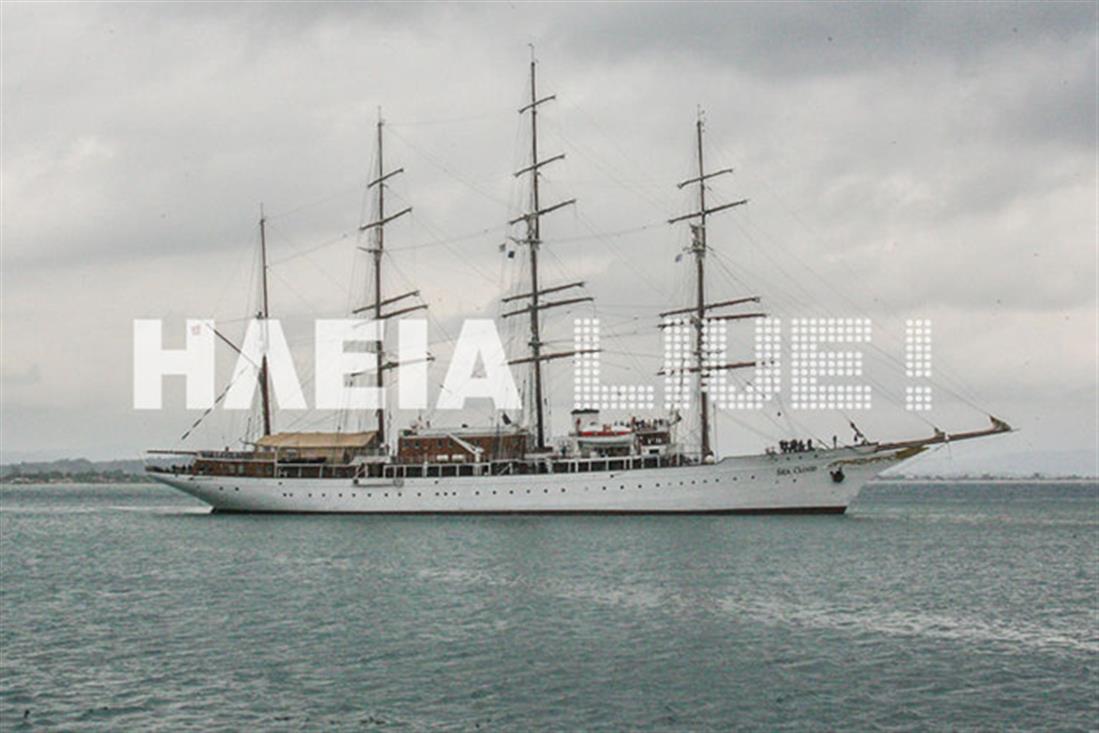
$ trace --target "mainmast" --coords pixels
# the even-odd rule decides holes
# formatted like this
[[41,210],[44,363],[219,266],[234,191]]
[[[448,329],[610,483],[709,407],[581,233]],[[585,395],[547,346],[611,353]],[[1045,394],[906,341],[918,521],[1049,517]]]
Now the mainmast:
[[[691,228],[694,234],[692,245],[696,263],[696,327],[694,337],[694,349],[697,364],[701,366],[703,362],[703,328],[705,313],[705,277],[704,268],[705,260],[706,209],[702,136],[702,117],[700,113],[696,121],[698,170],[699,222],[697,229]],[[709,416],[709,402],[705,375],[700,371],[698,379],[699,391],[699,408],[701,444],[700,454],[703,459],[712,454],[710,443]]]
[[541,348],[543,344],[540,334],[540,311],[548,308],[591,300],[587,297],[551,302],[542,302],[539,297],[546,293],[584,285],[579,283],[539,290],[538,254],[541,243],[540,216],[575,203],[575,198],[541,209],[539,189],[539,170],[542,166],[565,158],[563,153],[539,161],[538,146],[538,106],[555,99],[557,95],[551,95],[541,98],[537,97],[536,74],[536,62],[532,46],[530,66],[530,102],[519,110],[520,115],[529,111],[531,119],[531,165],[515,173],[516,177],[527,173],[531,173],[531,210],[508,223],[526,222],[526,236],[524,242],[529,248],[531,285],[531,292],[503,300],[507,301],[530,297],[530,306],[502,315],[506,317],[530,312],[530,357],[514,360],[512,364],[530,362],[532,366],[534,408],[536,425],[536,451],[546,448],[542,368],[541,362],[571,355],[576,352],[543,354]]
[[[371,255],[373,303],[353,310],[354,314],[370,312],[375,320],[383,323],[383,337],[375,346],[375,385],[380,393],[385,387],[384,371],[398,365],[385,362],[384,343],[384,321],[398,315],[426,308],[426,303],[385,313],[381,310],[385,306],[418,295],[420,291],[413,291],[386,299],[383,295],[382,265],[385,241],[384,236],[386,224],[411,212],[413,208],[407,207],[387,217],[385,209],[385,189],[387,180],[403,172],[403,167],[386,172],[384,165],[383,133],[385,122],[379,108],[376,126],[376,169],[375,178],[367,183],[367,191],[376,187],[376,219],[359,227],[359,232],[373,232],[372,245],[363,249]],[[378,445],[385,445],[385,411],[384,398],[375,412]]]
[[[381,321],[381,302],[382,298],[381,283],[382,257],[384,246],[384,224],[376,227],[375,246],[373,253],[374,297],[374,319]],[[377,179],[384,175],[383,148],[383,132],[384,122],[380,114],[377,123]],[[379,342],[376,346],[375,359],[375,385],[380,392],[384,387],[384,379],[382,370],[383,358],[383,346]],[[376,428],[378,445],[383,445],[385,440],[384,399],[375,413],[377,424]],[[380,183],[377,187],[377,210],[379,219],[385,220],[384,200],[385,186]]]
[[269,395],[269,383],[267,351],[269,335],[267,322],[269,318],[268,283],[268,275],[266,241],[266,221],[262,205],[261,203],[259,225],[261,250],[262,310],[259,317],[263,320],[264,347],[261,359],[260,372],[260,385],[263,428],[263,436],[271,435],[272,416]]
[[764,316],[760,313],[725,315],[707,319],[707,312],[715,308],[749,302],[759,302],[758,296],[710,304],[706,304],[705,273],[705,260],[707,247],[706,224],[708,215],[748,203],[747,198],[707,209],[706,196],[706,183],[708,179],[734,172],[729,168],[707,173],[705,169],[703,147],[704,114],[699,110],[696,126],[697,176],[682,182],[676,186],[681,189],[696,182],[698,186],[698,211],[672,218],[669,223],[685,220],[698,220],[690,225],[692,237],[689,251],[694,255],[696,267],[696,294],[694,307],[662,313],[661,317],[679,314],[691,313],[694,329],[694,364],[685,371],[697,373],[696,396],[699,407],[700,459],[704,460],[713,455],[710,439],[711,432],[709,411],[708,376],[714,371],[754,366],[756,362],[740,362],[722,365],[706,364],[704,331],[707,321],[726,320]]

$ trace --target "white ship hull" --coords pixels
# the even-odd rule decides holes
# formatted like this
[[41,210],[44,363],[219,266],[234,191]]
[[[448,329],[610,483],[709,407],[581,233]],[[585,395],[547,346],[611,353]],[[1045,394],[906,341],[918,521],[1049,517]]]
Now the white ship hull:
[[[198,498],[220,512],[326,513],[843,513],[868,480],[911,455],[911,451],[881,450],[868,446],[833,450],[726,458],[713,464],[620,471],[429,478],[381,479],[341,479],[261,478],[178,474],[151,474],[158,481]],[[842,477],[832,475],[842,469]]]

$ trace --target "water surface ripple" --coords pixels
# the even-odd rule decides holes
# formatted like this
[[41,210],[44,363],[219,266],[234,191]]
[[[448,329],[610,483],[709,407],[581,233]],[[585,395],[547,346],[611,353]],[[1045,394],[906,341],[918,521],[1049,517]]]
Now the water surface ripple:
[[1099,724],[1099,486],[979,485],[869,487],[846,517],[601,516],[529,517],[211,516],[189,499],[158,487],[7,487],[0,493],[0,729],[89,730],[578,730],[1095,729]]

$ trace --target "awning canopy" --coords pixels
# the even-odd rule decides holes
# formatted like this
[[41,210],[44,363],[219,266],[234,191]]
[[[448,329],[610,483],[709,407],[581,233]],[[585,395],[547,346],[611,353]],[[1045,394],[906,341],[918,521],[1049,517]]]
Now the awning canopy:
[[290,432],[273,434],[261,437],[255,444],[260,447],[278,449],[343,449],[368,448],[376,443],[376,431],[365,431],[350,433],[313,432]]

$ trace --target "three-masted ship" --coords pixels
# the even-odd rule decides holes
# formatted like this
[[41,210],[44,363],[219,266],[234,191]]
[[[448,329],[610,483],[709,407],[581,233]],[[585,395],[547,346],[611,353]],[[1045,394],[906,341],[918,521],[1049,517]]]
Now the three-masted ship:
[[[515,175],[530,177],[529,209],[508,224],[523,226],[525,235],[515,240],[529,259],[529,289],[502,299],[510,308],[502,317],[525,317],[529,325],[529,353],[509,363],[530,370],[526,420],[516,424],[505,416],[491,427],[431,427],[418,421],[389,438],[385,407],[376,409],[374,429],[355,432],[274,432],[266,355],[258,366],[262,435],[242,451],[152,451],[184,456],[181,465],[149,467],[151,477],[225,512],[359,513],[844,513],[864,484],[885,470],[938,444],[1007,432],[1012,428],[993,417],[989,429],[891,442],[873,442],[863,438],[846,445],[790,440],[756,455],[715,456],[708,378],[720,371],[758,367],[754,361],[715,364],[706,352],[703,333],[708,323],[761,317],[766,314],[726,310],[760,300],[756,296],[709,301],[706,276],[707,220],[716,213],[748,203],[746,199],[712,206],[706,201],[707,181],[732,171],[705,169],[702,115],[696,122],[697,174],[678,186],[697,188],[697,209],[668,222],[689,222],[694,270],[694,303],[662,313],[666,325],[686,326],[691,332],[690,357],[674,369],[691,390],[698,441],[690,447],[676,438],[684,426],[677,412],[661,419],[637,416],[609,422],[591,407],[573,410],[569,435],[552,441],[547,431],[544,368],[548,362],[582,355],[587,350],[547,351],[541,330],[544,311],[593,299],[586,296],[561,296],[584,283],[543,284],[538,267],[543,217],[574,203],[575,199],[544,204],[539,187],[540,170],[565,156],[540,157],[538,127],[539,108],[556,97],[538,95],[535,60],[530,63],[529,101],[518,113],[529,116],[531,143],[529,164]],[[385,170],[383,154],[384,120],[377,122],[376,173],[367,185],[374,198],[376,218],[360,227],[371,243],[367,249],[372,267],[372,302],[353,311],[384,323],[427,308],[417,290],[388,296],[383,287],[385,225],[409,213],[412,208],[386,213],[386,182],[404,169]],[[385,389],[387,372],[397,366],[379,345],[371,375],[377,388]],[[268,318],[265,218],[261,215],[262,319]]]

